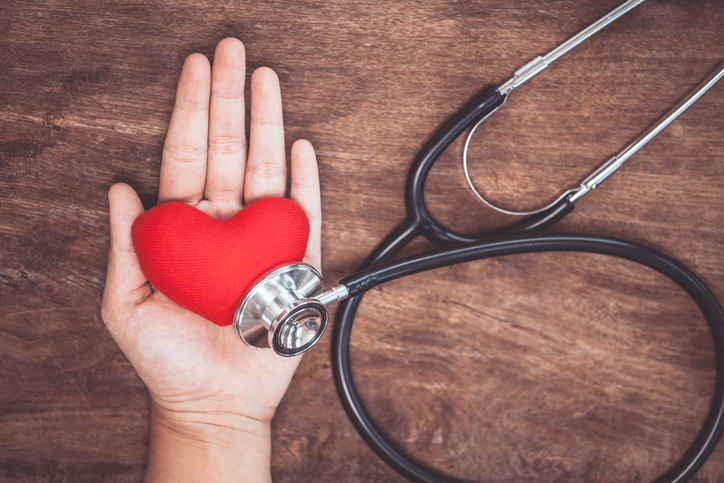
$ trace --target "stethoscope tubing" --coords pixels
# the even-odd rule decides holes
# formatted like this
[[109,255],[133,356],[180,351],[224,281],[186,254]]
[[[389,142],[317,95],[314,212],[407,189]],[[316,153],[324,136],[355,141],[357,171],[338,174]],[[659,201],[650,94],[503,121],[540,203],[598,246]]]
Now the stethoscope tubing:
[[[568,196],[542,212],[529,216],[514,224],[491,232],[475,235],[463,235],[446,229],[431,216],[424,202],[424,184],[433,164],[444,150],[466,129],[494,112],[504,103],[505,98],[495,86],[481,91],[441,127],[416,156],[407,178],[405,193],[407,219],[379,244],[360,267],[360,272],[341,281],[350,291],[350,297],[339,304],[332,337],[332,364],[335,383],[341,402],[354,426],[370,447],[392,468],[414,482],[441,483],[452,481],[437,475],[406,456],[387,440],[366,412],[355,388],[350,367],[349,346],[353,321],[365,291],[379,284],[404,276],[452,264],[498,256],[549,251],[571,251],[602,254],[624,258],[653,268],[676,282],[694,299],[706,318],[714,343],[716,355],[716,382],[711,408],[700,431],[692,444],[676,464],[654,481],[658,483],[680,483],[689,480],[703,464],[717,445],[724,427],[724,315],[716,299],[705,285],[687,268],[662,253],[633,243],[600,236],[567,234],[551,235],[532,235],[555,224],[575,208]],[[405,258],[382,266],[411,241],[422,234],[432,242],[448,247]]]
[[573,234],[520,236],[495,239],[427,252],[404,258],[382,266],[370,267],[344,279],[342,283],[348,287],[351,297],[339,306],[332,342],[334,376],[340,398],[347,413],[358,431],[373,450],[394,469],[412,481],[441,483],[450,481],[431,472],[401,453],[387,440],[368,415],[359,398],[352,378],[349,354],[349,344],[353,319],[364,293],[381,284],[406,276],[464,262],[517,254],[566,251],[607,255],[626,259],[652,268],[677,283],[695,302],[705,317],[713,339],[716,357],[716,382],[711,406],[703,425],[690,447],[672,467],[654,481],[658,483],[685,482],[696,473],[716,447],[724,427],[724,314],[714,295],[696,275],[680,263],[658,251],[630,242],[602,236]]

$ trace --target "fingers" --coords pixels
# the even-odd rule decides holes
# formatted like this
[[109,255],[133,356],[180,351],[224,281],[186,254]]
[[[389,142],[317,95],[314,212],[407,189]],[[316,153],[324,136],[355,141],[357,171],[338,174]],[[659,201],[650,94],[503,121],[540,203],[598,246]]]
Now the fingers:
[[264,67],[257,69],[252,75],[251,82],[250,137],[249,148],[244,185],[244,199],[247,204],[265,197],[284,196],[286,185],[286,169],[281,97],[279,82],[274,70]]
[[298,204],[305,211],[310,223],[310,233],[305,260],[321,271],[321,226],[322,222],[321,211],[320,189],[317,163],[314,149],[310,142],[305,140],[298,140],[293,144],[291,152],[291,183],[290,198]]
[[186,59],[180,76],[175,104],[163,151],[158,203],[173,200],[191,203],[195,203],[203,199],[206,171],[207,143],[210,78],[210,68],[208,59],[201,54],[192,54]]
[[243,44],[236,38],[228,38],[221,41],[216,48],[211,76],[211,89],[207,167],[206,176],[205,197],[211,204],[217,217],[223,219],[230,217],[241,209],[243,182],[244,184],[244,167],[247,146],[244,126],[245,118],[244,90],[245,72],[245,52]]
[[[131,235],[131,227],[136,218],[144,212],[143,205],[133,189],[127,185],[118,183],[112,186],[109,192],[110,218],[110,250],[103,298],[104,314],[110,311],[120,310],[137,305],[150,295],[151,291],[142,272],[134,250]],[[115,317],[104,316],[107,325],[111,325]]]

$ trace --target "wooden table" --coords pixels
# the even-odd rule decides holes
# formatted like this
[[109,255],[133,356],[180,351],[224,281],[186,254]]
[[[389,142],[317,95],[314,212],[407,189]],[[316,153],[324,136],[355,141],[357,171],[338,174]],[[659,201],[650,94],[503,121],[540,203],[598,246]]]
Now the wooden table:
[[[229,35],[246,43],[250,69],[267,64],[278,72],[282,85],[288,147],[297,137],[312,140],[320,159],[324,217],[324,269],[328,285],[354,270],[366,255],[404,217],[403,184],[412,158],[429,136],[479,89],[506,81],[518,67],[549,50],[618,5],[620,1],[446,1],[148,2],[8,1],[0,9],[0,479],[11,481],[139,481],[142,477],[147,453],[149,399],[145,388],[106,330],[99,316],[108,242],[107,188],[119,180],[133,185],[149,208],[156,198],[161,152],[182,60],[193,51],[211,56],[216,42]],[[363,302],[353,333],[352,358],[355,380],[367,407],[381,428],[410,455],[442,473],[472,481],[520,482],[547,481],[650,481],[675,461],[692,440],[707,411],[713,388],[714,353],[705,322],[692,301],[668,279],[632,263],[590,254],[545,254],[476,262],[417,275],[374,290]],[[724,61],[724,1],[647,1],[564,57],[519,90],[477,133],[471,148],[472,175],[478,187],[505,208],[524,209],[539,205],[619,151]],[[719,84],[593,193],[589,193],[555,230],[616,236],[659,249],[691,267],[724,301],[724,85]],[[290,482],[403,481],[364,444],[345,415],[333,387],[329,335],[304,360],[273,423],[275,481]],[[473,232],[510,223],[475,201],[461,170],[462,143],[459,139],[432,169],[427,198],[435,217],[458,230]],[[724,481],[724,445],[720,445],[694,481]],[[431,248],[422,239],[405,253]]]

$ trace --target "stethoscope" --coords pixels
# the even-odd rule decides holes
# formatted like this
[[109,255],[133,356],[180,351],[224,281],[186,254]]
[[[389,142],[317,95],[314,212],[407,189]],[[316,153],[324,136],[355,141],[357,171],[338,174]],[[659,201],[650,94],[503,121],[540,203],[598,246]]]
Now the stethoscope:
[[[490,86],[478,94],[446,123],[425,145],[415,159],[408,174],[405,192],[407,219],[372,251],[358,272],[342,280],[340,284],[325,292],[320,273],[308,264],[295,263],[277,267],[260,277],[243,296],[235,313],[234,326],[243,343],[256,348],[271,348],[281,356],[295,356],[311,348],[323,334],[329,318],[327,304],[340,301],[333,332],[332,354],[335,383],[344,408],[357,430],[371,448],[388,464],[402,475],[415,482],[448,482],[403,454],[384,437],[363,407],[353,382],[350,366],[349,347],[352,326],[357,309],[365,292],[388,281],[429,270],[470,261],[515,254],[560,251],[594,253],[623,258],[650,267],[674,281],[689,294],[703,313],[712,335],[716,356],[716,382],[711,407],[702,427],[691,446],[675,464],[655,481],[660,482],[686,482],[696,473],[716,447],[724,428],[724,312],[712,293],[698,277],[683,265],[660,252],[634,243],[602,236],[574,234],[537,235],[533,234],[553,225],[573,210],[575,201],[597,186],[697,100],[724,75],[724,64],[655,124],[627,147],[596,170],[578,186],[565,192],[551,204],[538,210],[523,213],[506,211],[490,204],[475,188],[468,173],[467,150],[471,137],[481,122],[503,105],[511,91],[533,77],[566,52],[642,2],[644,0],[629,0],[543,57],[537,57],[517,71],[511,79],[498,88]],[[472,126],[463,155],[465,175],[471,187],[482,201],[498,211],[527,216],[516,224],[477,236],[458,234],[442,226],[428,213],[423,194],[425,181],[433,164],[445,149],[465,130]],[[386,263],[399,251],[420,235],[446,247]]]

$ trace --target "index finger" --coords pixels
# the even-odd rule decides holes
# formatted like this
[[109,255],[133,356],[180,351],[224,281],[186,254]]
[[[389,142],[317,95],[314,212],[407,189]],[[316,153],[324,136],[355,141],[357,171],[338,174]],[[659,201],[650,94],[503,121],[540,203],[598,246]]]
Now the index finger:
[[194,204],[202,199],[205,185],[210,85],[210,65],[208,60],[203,54],[192,54],[186,59],[179,79],[176,100],[164,146],[160,177],[158,203],[174,200]]

